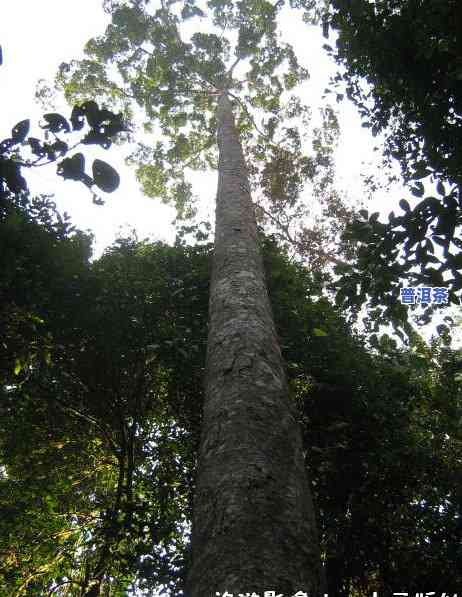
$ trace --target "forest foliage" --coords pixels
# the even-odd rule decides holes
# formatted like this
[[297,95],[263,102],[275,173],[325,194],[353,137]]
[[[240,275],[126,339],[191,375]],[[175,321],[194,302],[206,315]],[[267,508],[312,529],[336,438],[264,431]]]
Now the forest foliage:
[[[387,222],[380,222],[378,213],[361,212],[345,231],[345,236],[357,244],[357,261],[344,266],[340,291],[345,303],[357,308],[370,296],[377,324],[384,317],[390,317],[399,329],[404,317],[393,299],[403,279],[411,286],[444,286],[449,288],[449,302],[460,306],[462,283],[461,235],[462,211],[461,131],[462,101],[461,4],[456,0],[444,2],[405,0],[383,0],[372,2],[365,0],[333,0],[329,3],[302,0],[296,4],[305,8],[305,20],[321,19],[327,42],[324,46],[337,63],[338,69],[326,92],[340,103],[347,98],[355,104],[366,128],[375,136],[383,134],[385,140],[383,148],[385,163],[398,162],[403,180],[408,185],[409,193],[389,214]],[[421,318],[424,323],[430,320],[432,309],[430,305]]]
[[[100,258],[90,263],[90,239],[58,218],[48,197],[2,205],[2,283],[2,320],[3,338],[0,452],[3,469],[0,484],[0,587],[4,594],[82,594],[101,573],[111,595],[125,595],[132,585],[150,590],[163,584],[178,595],[188,563],[187,536],[199,433],[205,353],[210,247],[140,242],[133,238],[121,239]],[[436,341],[417,350],[399,348],[388,335],[381,336],[378,350],[368,350],[365,337],[353,333],[340,311],[322,296],[323,279],[292,263],[271,238],[261,237],[271,299],[287,368],[292,398],[298,404],[331,592],[428,586],[445,591],[461,581],[454,572],[460,569],[460,437],[461,395],[460,382],[461,354]]]

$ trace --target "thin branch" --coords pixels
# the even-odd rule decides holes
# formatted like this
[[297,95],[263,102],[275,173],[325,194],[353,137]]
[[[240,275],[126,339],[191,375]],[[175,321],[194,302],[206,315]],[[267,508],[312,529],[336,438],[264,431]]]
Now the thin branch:
[[231,80],[232,74],[234,70],[234,69],[241,60],[241,57],[237,57],[235,61],[231,67],[226,75],[227,79],[228,77],[230,81]]
[[48,596],[49,597],[50,597],[54,594],[56,590],[65,585],[71,584],[83,587],[82,583],[72,580],[66,580],[68,581],[63,581],[58,584],[49,591]]
[[[284,234],[282,235],[295,247],[300,251],[303,247],[301,243],[294,238],[289,231],[288,226],[283,224],[280,220],[269,211],[264,208],[260,203],[257,203],[258,208],[275,223],[277,227],[281,229]],[[319,255],[331,262],[337,265],[349,265],[344,261],[343,261],[319,248],[318,247],[317,251]]]
[[182,168],[187,168],[201,152],[215,144],[215,140],[214,136],[212,136],[203,144],[187,162],[182,165]]
[[269,211],[264,208],[260,203],[256,203],[259,209],[274,222],[277,226],[279,228],[284,232],[285,237],[289,242],[295,246],[299,243],[294,239],[289,231],[288,226],[283,224],[280,220]]
[[75,415],[81,418],[95,426],[102,434],[108,443],[113,452],[117,455],[118,452],[117,447],[109,433],[107,429],[102,425],[96,419],[90,415],[81,411],[74,407],[67,404],[63,401],[56,397],[52,399],[60,405],[62,409],[67,410],[71,412]]
[[268,140],[269,142],[274,143],[271,138],[260,130],[255,121],[253,117],[245,105],[240,99],[240,98],[231,93],[232,92],[227,91],[228,95],[229,95],[239,102],[239,103],[246,113],[251,121],[253,125],[259,134]]

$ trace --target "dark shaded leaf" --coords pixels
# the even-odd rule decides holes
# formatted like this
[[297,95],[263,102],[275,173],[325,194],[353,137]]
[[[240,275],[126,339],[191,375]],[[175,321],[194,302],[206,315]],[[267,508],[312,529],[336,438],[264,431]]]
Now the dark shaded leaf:
[[84,118],[85,112],[79,105],[74,106],[72,111],[70,120],[74,131],[77,131],[82,129],[84,125]]
[[410,212],[410,206],[407,200],[405,199],[401,199],[399,203],[399,206],[406,212]]
[[432,171],[424,168],[415,172],[412,177],[413,180],[419,180],[425,178],[431,174],[432,174]]
[[58,139],[51,146],[54,152],[58,153],[61,156],[65,154],[68,150],[68,144]]
[[17,143],[21,143],[25,140],[30,129],[30,119],[26,119],[21,121],[14,126],[12,130],[12,139]]
[[99,126],[101,122],[100,110],[96,102],[92,100],[82,103],[81,109],[85,116],[90,127],[94,128]]
[[85,175],[84,171],[85,165],[85,159],[82,153],[78,153],[71,157],[72,158],[67,158],[62,161],[58,165],[57,173],[65,179],[75,180],[78,181],[83,180]]
[[438,237],[436,236],[432,236],[432,241],[435,242],[441,246],[445,247],[448,246],[449,242],[449,241],[446,240]]
[[104,161],[96,159],[93,163],[92,170],[95,184],[102,190],[108,193],[115,191],[118,187],[120,183],[120,179],[119,175],[115,169]]
[[411,187],[411,189],[410,189],[412,194],[417,197],[422,197],[424,194],[424,187],[423,183],[419,182],[417,182],[415,186]]
[[0,143],[0,153],[3,153],[11,148],[15,143],[13,139],[9,138],[5,139]]
[[61,115],[57,113],[49,113],[42,116],[48,124],[41,127],[47,129],[51,132],[56,133],[63,131],[66,132],[70,132],[70,126],[67,120]]
[[449,332],[449,328],[444,324],[438,324],[440,325],[436,326],[436,329],[439,335],[447,334]]
[[125,124],[123,120],[123,114],[113,114],[109,124],[102,126],[102,133],[108,137],[112,137],[121,132],[127,130]]
[[46,152],[42,143],[39,139],[31,137],[29,137],[28,142],[31,148],[32,153],[37,156],[39,157],[43,157],[44,156]]
[[101,133],[94,130],[91,130],[82,140],[82,144],[94,144],[99,145],[105,149],[108,149],[112,144],[111,140],[105,135]]
[[9,159],[5,160],[0,158],[0,180],[4,179],[9,189],[13,193],[17,193],[27,190],[27,184],[24,178],[22,177],[20,165],[16,162]]

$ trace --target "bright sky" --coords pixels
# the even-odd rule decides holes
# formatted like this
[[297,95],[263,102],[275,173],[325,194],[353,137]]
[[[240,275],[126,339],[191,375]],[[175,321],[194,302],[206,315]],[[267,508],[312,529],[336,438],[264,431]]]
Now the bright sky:
[[[52,82],[59,63],[84,56],[81,50],[88,39],[103,32],[109,20],[102,9],[102,0],[2,0],[2,18],[0,22],[0,43],[3,49],[3,64],[0,68],[1,110],[0,117],[0,139],[9,137],[11,128],[19,121],[29,117],[35,127],[43,111],[34,101],[36,83],[41,78]],[[93,205],[89,191],[80,183],[63,180],[56,175],[56,165],[51,165],[26,172],[31,191],[54,193],[58,208],[69,213],[74,224],[81,229],[91,229],[95,235],[94,255],[99,256],[106,247],[111,244],[121,230],[136,229],[139,239],[148,238],[173,242],[175,231],[171,223],[174,218],[174,211],[157,200],[144,197],[139,190],[134,174],[123,162],[124,149],[112,148],[107,152],[98,148],[93,155],[108,162],[116,168],[121,176],[121,184],[118,190],[110,195],[101,194],[107,199],[104,206]],[[338,184],[354,200],[365,196],[359,174],[376,170],[380,153],[372,150],[380,141],[363,128],[355,109],[347,100],[338,106],[341,135],[337,156]],[[281,18],[284,39],[292,44],[300,61],[310,72],[310,80],[304,84],[300,94],[305,103],[311,106],[314,113],[323,101],[321,95],[334,69],[332,62],[321,46],[327,41],[322,37],[320,27],[310,28],[293,16],[293,12],[286,10]],[[379,211],[384,219],[392,208],[396,210],[399,199],[409,194],[397,184],[391,192],[378,194],[371,205],[365,205],[371,211]],[[207,207],[207,211],[212,215],[216,184],[216,172],[205,176],[202,172],[196,179],[195,191]],[[56,106],[66,115],[70,115],[70,106]],[[85,155],[90,156],[89,150],[85,147]],[[91,162],[88,158],[87,172]],[[36,136],[41,136],[39,128]]]

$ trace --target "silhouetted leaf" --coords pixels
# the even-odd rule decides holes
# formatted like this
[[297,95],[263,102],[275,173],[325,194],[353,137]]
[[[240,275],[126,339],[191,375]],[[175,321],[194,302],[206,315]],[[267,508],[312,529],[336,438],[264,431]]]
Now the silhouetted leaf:
[[91,130],[82,140],[82,144],[95,144],[99,145],[105,149],[108,149],[112,143],[110,139],[105,135],[101,133],[94,130]]
[[91,128],[99,127],[101,121],[99,108],[96,102],[92,100],[90,100],[81,105],[81,109],[85,115],[88,123]]
[[432,236],[432,241],[435,242],[441,246],[445,247],[448,246],[449,242],[449,241],[446,240],[438,237],[436,236]]
[[410,189],[412,194],[417,197],[422,197],[424,194],[424,187],[423,183],[419,182],[417,182],[415,186]]
[[85,111],[79,105],[74,106],[72,111],[70,120],[74,131],[77,131],[82,129],[84,125],[84,119]]
[[112,137],[121,132],[127,130],[125,124],[123,120],[123,114],[113,114],[111,119],[109,123],[102,126],[102,133],[108,137]]
[[68,144],[58,139],[51,146],[54,152],[55,152],[61,155],[61,156],[65,154],[68,150]]
[[41,128],[47,129],[54,133],[62,132],[60,131],[70,132],[70,126],[67,120],[61,115],[57,113],[49,113],[42,116],[48,124]]
[[67,158],[62,161],[58,165],[57,173],[65,179],[76,180],[78,181],[84,178],[85,159],[82,153],[78,153],[71,157],[72,158]]
[[31,137],[29,137],[28,142],[31,148],[32,153],[37,156],[40,157],[44,156],[46,152],[42,143],[39,139]]
[[20,165],[16,162],[10,159],[0,159],[0,179],[4,179],[9,189],[13,193],[18,193],[21,191],[27,191],[27,184],[24,178],[22,177]]
[[410,206],[407,200],[405,199],[401,199],[399,203],[399,206],[406,212],[410,212]]
[[444,324],[440,324],[436,326],[436,329],[439,335],[447,334],[449,332],[449,328]]
[[14,126],[12,130],[12,139],[17,143],[22,143],[25,139],[30,129],[30,120],[26,119],[21,121]]
[[95,184],[102,190],[108,193],[115,191],[118,187],[120,183],[120,177],[116,170],[104,161],[96,159],[93,163],[92,170]]
[[15,143],[14,139],[8,138],[6,139],[4,139],[0,144],[0,153],[3,153],[11,148]]

